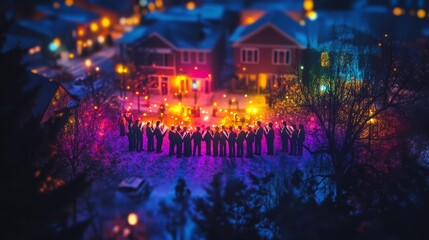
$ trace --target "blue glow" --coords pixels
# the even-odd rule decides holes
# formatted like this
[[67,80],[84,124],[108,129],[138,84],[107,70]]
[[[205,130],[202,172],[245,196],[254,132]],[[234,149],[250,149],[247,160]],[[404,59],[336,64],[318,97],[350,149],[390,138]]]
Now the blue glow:
[[327,86],[325,85],[321,85],[320,87],[320,91],[325,92],[327,90]]
[[53,42],[52,41],[49,45],[49,50],[53,52],[57,51],[58,50],[58,46]]
[[197,83],[195,82],[192,83],[192,88],[195,89],[197,88]]

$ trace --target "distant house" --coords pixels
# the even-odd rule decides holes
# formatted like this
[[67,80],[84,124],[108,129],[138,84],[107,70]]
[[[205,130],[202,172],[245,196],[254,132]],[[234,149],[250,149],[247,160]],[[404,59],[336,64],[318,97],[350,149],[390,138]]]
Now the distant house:
[[232,86],[234,90],[243,90],[251,92],[262,92],[269,91],[278,78],[286,79],[295,77],[300,64],[302,50],[306,48],[308,41],[305,28],[285,14],[281,11],[274,10],[268,12],[254,23],[247,25],[238,27],[230,37],[230,41],[232,45],[233,49],[235,73],[236,76],[233,81]]
[[29,80],[24,90],[30,91],[37,90],[36,95],[36,100],[34,105],[32,109],[32,116],[40,120],[40,124],[43,124],[61,114],[62,111],[76,107],[77,103],[73,96],[60,84],[58,82],[50,81],[46,78],[40,75],[29,73]]
[[178,93],[186,94],[195,91],[205,93],[210,93],[215,89],[220,87],[220,72],[223,65],[224,41],[223,28],[218,26],[214,26],[200,22],[181,22],[161,21],[147,27],[139,27],[125,35],[118,41],[122,58],[125,62],[133,62],[140,70],[146,74],[149,80],[148,87],[148,91],[154,92],[159,94]]
[[24,36],[12,34],[5,34],[5,43],[1,51],[5,52],[17,47],[24,49],[28,52],[23,56],[23,63],[27,64],[31,64],[32,62],[39,61],[42,59],[42,41],[34,38]]

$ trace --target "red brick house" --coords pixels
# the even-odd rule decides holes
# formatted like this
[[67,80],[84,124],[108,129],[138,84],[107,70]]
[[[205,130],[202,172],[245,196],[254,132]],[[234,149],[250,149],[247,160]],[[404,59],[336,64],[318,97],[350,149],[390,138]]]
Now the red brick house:
[[133,62],[149,80],[148,87],[149,92],[161,94],[176,94],[180,93],[185,94],[191,94],[194,90],[203,93],[209,93],[220,86],[220,74],[222,63],[224,48],[223,32],[221,28],[212,26],[198,22],[174,22],[162,21],[148,27],[140,27],[136,28],[131,32],[125,35],[118,41],[120,49],[121,57],[125,62]]
[[229,39],[232,45],[235,71],[235,77],[232,85],[234,90],[242,90],[252,92],[265,92],[270,90],[270,87],[275,86],[276,79],[289,79],[295,77],[300,65],[301,53],[303,49],[307,46],[307,36],[305,28],[281,11],[270,11],[253,23],[245,26],[241,26],[236,29]]

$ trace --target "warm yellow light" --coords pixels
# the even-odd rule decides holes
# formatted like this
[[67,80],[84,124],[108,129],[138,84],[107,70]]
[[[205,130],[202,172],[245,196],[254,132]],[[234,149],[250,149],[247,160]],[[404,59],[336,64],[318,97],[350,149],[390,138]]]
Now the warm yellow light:
[[38,70],[36,69],[32,69],[31,71],[32,73],[37,74],[38,72]]
[[403,9],[399,7],[395,7],[392,11],[395,16],[400,16],[404,14],[404,10]]
[[251,24],[255,22],[255,19],[252,17],[247,17],[245,21],[246,24]]
[[101,44],[102,44],[106,41],[105,40],[104,36],[102,36],[100,35],[97,39],[97,41]]
[[194,2],[193,1],[189,1],[186,5],[186,8],[189,10],[191,10],[195,9],[196,6]]
[[318,16],[316,11],[312,11],[308,12],[308,18],[313,21],[317,19],[317,15]]
[[53,42],[55,46],[56,45],[58,48],[61,44],[61,40],[58,38],[54,38]]
[[242,71],[246,71],[246,67],[244,67],[243,66]]
[[90,59],[86,59],[85,61],[85,65],[86,67],[90,67],[92,65],[92,61]]
[[427,17],[426,16],[426,11],[424,9],[420,9],[418,10],[417,11],[417,17],[422,19],[423,18]]
[[94,107],[94,110],[96,110],[98,109],[98,106],[94,105],[93,109]]
[[381,47],[382,45],[382,43],[380,41],[378,44],[378,47]]
[[314,6],[314,4],[313,0],[304,0],[303,4],[303,8],[307,11],[309,11],[313,10]]
[[69,58],[72,59],[74,58],[74,54],[73,53],[69,53]]
[[65,4],[68,6],[72,6],[74,3],[74,1],[72,0],[65,0]]
[[111,23],[109,18],[105,17],[104,16],[101,20],[101,23],[102,27],[107,28],[109,27]]
[[97,23],[94,22],[90,24],[90,28],[92,32],[94,32],[98,31],[99,27]]
[[299,23],[301,26],[305,26],[306,24],[305,20],[303,19],[302,18],[299,22]]
[[326,67],[329,66],[329,53],[327,52],[322,52],[321,55],[321,65],[322,67]]
[[87,42],[86,42],[89,47],[91,47],[93,45],[93,41],[90,39],[88,39]]
[[152,2],[147,5],[149,11],[154,11],[155,9],[155,4]]
[[162,8],[163,6],[163,1],[161,0],[156,0],[155,3],[156,8]]
[[100,68],[97,66],[95,69],[97,72],[100,71]]
[[84,29],[79,29],[78,32],[78,36],[82,37],[82,35],[83,37],[85,33]]

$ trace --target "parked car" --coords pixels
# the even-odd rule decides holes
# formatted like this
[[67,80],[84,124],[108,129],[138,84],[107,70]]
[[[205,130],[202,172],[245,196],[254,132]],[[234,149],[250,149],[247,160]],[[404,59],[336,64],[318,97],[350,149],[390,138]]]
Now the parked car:
[[148,182],[142,178],[138,177],[129,177],[124,179],[119,183],[118,187],[118,191],[122,193],[131,197],[143,197],[148,198],[152,190],[152,188]]

